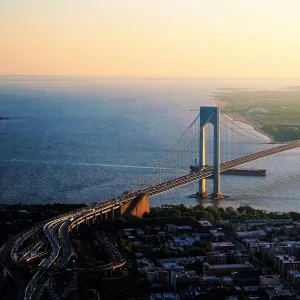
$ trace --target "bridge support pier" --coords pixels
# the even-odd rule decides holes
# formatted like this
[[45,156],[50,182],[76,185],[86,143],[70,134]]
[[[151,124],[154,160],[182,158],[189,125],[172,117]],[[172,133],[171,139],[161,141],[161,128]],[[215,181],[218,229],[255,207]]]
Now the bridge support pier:
[[[200,132],[200,148],[199,159],[199,168],[202,169],[207,167],[206,164],[206,124],[211,123],[214,129],[213,160],[213,188],[212,199],[222,199],[223,195],[220,191],[220,137],[219,114],[219,107],[215,106],[216,107],[200,107],[200,128],[203,128]],[[206,179],[200,179],[199,182],[199,192],[197,193],[197,197],[202,198],[207,198],[208,194],[206,188]]]
[[114,214],[114,210],[112,206],[111,211],[111,216],[114,221],[115,215]]
[[215,200],[218,200],[223,199],[224,196],[222,192],[217,192],[219,193],[212,193],[211,198]]
[[120,208],[120,213],[121,215],[126,217],[131,216],[135,216],[141,218],[142,218],[145,212],[150,213],[150,211],[149,198],[147,194],[138,194],[137,197],[128,202],[124,203],[123,204]]
[[205,191],[198,192],[196,193],[196,197],[200,199],[204,199],[208,198],[208,192],[204,190]]

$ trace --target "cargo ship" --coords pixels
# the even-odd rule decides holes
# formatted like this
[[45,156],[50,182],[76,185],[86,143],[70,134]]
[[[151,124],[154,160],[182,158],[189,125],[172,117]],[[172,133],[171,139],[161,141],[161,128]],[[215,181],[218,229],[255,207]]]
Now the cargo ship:
[[[251,176],[265,176],[267,175],[267,171],[264,169],[239,169],[233,168],[222,172],[221,174],[228,175]],[[194,165],[190,165],[190,169],[191,173],[194,173],[199,171],[199,165],[197,160],[196,159]],[[206,166],[203,168],[209,168],[212,166]]]

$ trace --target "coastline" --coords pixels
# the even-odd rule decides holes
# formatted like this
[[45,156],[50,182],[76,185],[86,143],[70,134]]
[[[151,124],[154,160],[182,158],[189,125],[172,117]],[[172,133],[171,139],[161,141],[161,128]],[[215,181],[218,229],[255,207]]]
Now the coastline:
[[0,121],[3,120],[10,120],[10,118],[6,117],[0,117]]
[[[261,129],[261,125],[258,123],[241,114],[233,112],[229,112],[224,114],[229,117],[233,120],[233,121],[242,123],[246,125],[250,126],[257,132],[269,138],[270,140],[270,142],[268,143],[273,144],[277,142],[273,140],[275,138],[262,130]],[[220,109],[221,110],[229,105],[229,102],[216,100],[213,100],[213,101]]]
[[255,131],[269,138],[271,140],[268,142],[273,144],[277,142],[275,140],[274,142],[274,138],[262,130],[261,129],[261,125],[258,123],[248,118],[247,117],[237,113],[227,113],[225,114],[229,117],[234,121],[239,122],[252,127],[254,131]]

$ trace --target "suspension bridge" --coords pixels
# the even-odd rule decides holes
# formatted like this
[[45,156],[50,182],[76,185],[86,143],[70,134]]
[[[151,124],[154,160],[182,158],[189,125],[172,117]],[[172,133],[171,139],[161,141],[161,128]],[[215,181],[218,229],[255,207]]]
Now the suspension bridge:
[[[28,267],[32,272],[36,271],[26,287],[18,273],[10,272],[9,276],[15,281],[18,289],[18,295],[25,299],[39,299],[45,289],[48,289],[48,293],[54,299],[62,299],[73,289],[77,279],[76,275],[68,282],[65,291],[57,291],[52,281],[54,279],[51,269],[55,272],[66,270],[71,271],[69,262],[74,252],[70,239],[69,233],[78,228],[80,224],[94,223],[97,218],[103,219],[110,215],[113,219],[119,213],[125,212],[123,208],[130,205],[137,199],[141,197],[152,197],[181,187],[194,182],[199,182],[198,197],[205,198],[209,195],[206,184],[208,177],[213,179],[213,187],[211,195],[213,199],[223,199],[220,183],[220,176],[224,171],[243,166],[250,168],[252,162],[270,156],[286,151],[295,149],[300,147],[300,140],[281,144],[272,144],[269,138],[257,132],[234,121],[225,115],[221,115],[218,106],[213,107],[200,107],[199,113],[164,157],[133,187],[122,195],[96,204],[95,206],[71,212],[36,225],[13,237],[0,248],[0,265],[10,267],[17,266]],[[123,266],[126,262],[119,259],[104,266],[112,270]],[[191,172],[188,166],[197,159],[195,171]],[[38,267],[33,262],[40,259],[39,250],[43,255]]]
[[[208,194],[206,181],[209,177],[213,179],[213,189],[211,192],[211,199],[223,199],[223,194],[220,185],[220,175],[225,171],[231,170],[237,167],[243,166],[248,170],[252,170],[253,162],[262,158],[300,147],[300,140],[295,141],[282,144],[276,144],[272,143],[270,138],[255,131],[251,127],[234,121],[226,115],[220,114],[219,107],[216,106],[212,107],[201,107],[199,113],[185,131],[179,138],[167,154],[131,189],[129,194],[117,199],[121,201],[125,202],[141,193],[147,194],[149,198],[197,181],[199,181],[199,189],[196,195],[200,198],[206,198],[210,195]],[[189,167],[193,161],[196,161],[195,172],[189,172]]]

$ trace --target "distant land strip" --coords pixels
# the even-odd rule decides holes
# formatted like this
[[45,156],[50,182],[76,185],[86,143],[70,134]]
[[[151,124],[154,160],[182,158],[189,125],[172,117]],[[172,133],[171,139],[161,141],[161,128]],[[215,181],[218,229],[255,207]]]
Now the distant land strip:
[[287,142],[300,139],[300,86],[294,86],[292,87],[287,87],[275,90],[250,89],[246,88],[229,88],[220,90],[213,95],[214,100],[221,110],[221,112],[231,117],[234,121],[238,121],[250,125],[256,130],[272,139],[272,142]]

